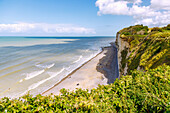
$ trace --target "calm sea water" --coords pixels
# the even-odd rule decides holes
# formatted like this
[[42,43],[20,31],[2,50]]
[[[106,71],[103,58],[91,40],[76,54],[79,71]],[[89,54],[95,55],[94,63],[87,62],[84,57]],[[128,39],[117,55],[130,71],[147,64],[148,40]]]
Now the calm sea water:
[[65,77],[74,70],[90,59],[96,55],[101,51],[101,47],[108,46],[110,42],[114,42],[115,38],[113,37],[0,37],[0,97],[7,96],[13,98],[21,96],[29,92],[34,95],[41,93],[54,85]]

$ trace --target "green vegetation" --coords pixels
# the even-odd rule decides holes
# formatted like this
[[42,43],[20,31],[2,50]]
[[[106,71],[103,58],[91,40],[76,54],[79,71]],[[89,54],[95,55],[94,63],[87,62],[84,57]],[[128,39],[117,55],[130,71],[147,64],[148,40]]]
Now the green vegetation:
[[121,68],[120,69],[122,70],[120,70],[122,74],[123,75],[124,75],[123,71],[126,65],[126,61],[127,63],[126,59],[128,51],[128,48],[124,48],[123,52],[122,50],[121,52],[122,56],[121,61]]
[[156,31],[162,32],[162,29],[158,27],[153,27],[155,28],[152,28],[151,32]]
[[144,35],[148,34],[148,30],[149,30],[147,26],[139,25],[135,25],[137,26],[131,26],[127,28],[125,28],[119,31],[120,32],[122,33],[120,34],[129,35],[137,35],[135,34],[140,35]]
[[[165,63],[168,65],[170,65],[170,50],[169,52],[170,44],[170,24],[165,27],[161,28],[156,27],[148,29],[148,27],[146,26],[141,25],[131,26],[127,28],[125,28],[119,31],[121,39],[128,42],[130,46],[125,49],[130,53],[132,53],[124,59],[122,65],[127,65],[128,69],[128,74],[131,74],[131,71],[135,69],[141,69],[145,70],[152,69],[156,68],[156,67]],[[123,57],[124,56],[128,54],[123,53],[124,49],[121,53],[122,59]],[[143,31],[142,30],[146,32],[144,34],[144,32],[139,34],[139,31]],[[121,70],[124,70],[123,66]]]
[[150,39],[151,37],[156,38],[154,37],[159,38],[163,38],[170,37],[170,31],[166,31],[162,32],[157,32],[151,35],[150,34]]
[[164,65],[154,69],[150,69],[146,72],[140,71],[133,71],[131,75],[123,76],[119,81],[118,79],[112,84],[104,86],[105,85],[99,85],[98,89],[93,89],[89,94],[87,90],[76,89],[76,92],[69,92],[64,89],[61,90],[62,94],[61,96],[45,96],[37,95],[35,98],[30,95],[26,95],[18,99],[10,100],[6,97],[0,100],[0,112],[57,112],[65,112],[63,113],[72,112],[90,112],[95,113],[105,112],[109,113],[124,112],[166,112],[170,111],[170,66]]
[[170,24],[167,25],[167,26],[162,29],[169,30],[170,30]]
[[[119,80],[117,79],[113,84],[105,85],[99,85],[97,89],[93,89],[89,92],[88,90],[77,89],[75,92],[70,92],[65,89],[61,90],[62,95],[52,95],[46,96],[38,95],[34,97],[31,95],[26,95],[17,99],[10,99],[7,97],[0,99],[0,112],[4,112],[15,113],[15,112],[24,113],[28,112],[34,113],[43,112],[47,112],[51,113],[56,112],[72,113],[73,112],[82,113],[86,112],[91,113],[97,113],[104,112],[108,113],[127,112],[132,112],[136,113],[141,112],[166,112],[166,113],[170,112],[170,53],[169,49],[170,37],[170,25],[162,28],[153,28],[149,30],[147,26],[139,25],[131,26],[120,31],[119,31],[121,38],[129,43],[130,47],[125,47],[121,54],[122,58],[121,63],[122,74],[124,67],[128,66],[128,76],[122,76]],[[139,67],[144,70],[135,70]],[[129,51],[130,55],[128,56]]]

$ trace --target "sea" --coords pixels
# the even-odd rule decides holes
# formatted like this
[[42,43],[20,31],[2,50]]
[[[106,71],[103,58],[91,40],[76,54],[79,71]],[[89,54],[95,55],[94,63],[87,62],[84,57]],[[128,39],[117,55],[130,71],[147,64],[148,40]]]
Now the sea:
[[98,37],[40,37],[8,36],[0,36],[0,98],[7,97],[13,98],[17,98],[24,95],[28,93],[34,95],[40,94],[53,86],[71,73],[71,72],[79,67],[83,64],[88,61],[102,51],[101,47],[109,46],[111,42],[115,42],[115,37],[104,36]]

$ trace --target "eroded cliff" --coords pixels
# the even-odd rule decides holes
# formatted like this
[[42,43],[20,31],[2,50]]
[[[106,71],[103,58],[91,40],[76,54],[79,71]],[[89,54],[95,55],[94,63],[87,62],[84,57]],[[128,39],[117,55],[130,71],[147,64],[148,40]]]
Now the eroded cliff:
[[119,70],[119,74],[120,76],[130,74],[132,70],[136,70],[134,69],[141,70],[146,70],[156,68],[156,67],[165,63],[165,64],[170,65],[170,49],[169,51],[170,45],[169,47],[170,39],[170,24],[165,27],[161,28],[156,27],[154,28],[149,28],[146,26],[140,25],[132,26],[123,29],[118,32],[116,38],[116,43],[118,50],[118,58]]

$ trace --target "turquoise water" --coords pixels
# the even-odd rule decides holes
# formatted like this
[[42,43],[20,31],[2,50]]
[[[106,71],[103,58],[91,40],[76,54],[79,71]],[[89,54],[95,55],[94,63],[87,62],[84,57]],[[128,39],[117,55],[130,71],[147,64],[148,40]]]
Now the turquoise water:
[[101,47],[108,46],[110,42],[114,42],[115,38],[113,37],[0,37],[0,97],[8,96],[12,98],[21,96],[29,92],[34,95],[41,93],[54,85],[65,77],[74,70],[93,57],[101,51]]

